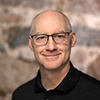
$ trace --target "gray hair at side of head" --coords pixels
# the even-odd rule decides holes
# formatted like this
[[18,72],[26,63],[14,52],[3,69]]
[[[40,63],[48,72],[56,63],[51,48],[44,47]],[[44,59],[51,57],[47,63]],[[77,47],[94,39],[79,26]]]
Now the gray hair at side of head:
[[35,19],[42,13],[46,11],[53,11],[57,12],[61,14],[66,18],[68,23],[67,27],[70,32],[72,32],[72,27],[70,22],[67,16],[61,12],[56,10],[46,10],[44,11],[43,11],[38,14],[33,18],[30,29],[30,35],[34,34],[33,33],[33,24]]

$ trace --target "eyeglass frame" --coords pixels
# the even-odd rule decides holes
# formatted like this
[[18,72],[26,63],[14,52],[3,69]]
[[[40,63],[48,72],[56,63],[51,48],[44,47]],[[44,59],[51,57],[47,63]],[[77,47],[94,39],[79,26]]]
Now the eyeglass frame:
[[[55,34],[59,34],[62,33],[62,32],[58,32],[58,33],[55,33],[51,35],[44,34],[40,34],[30,35],[32,40],[34,36],[41,35],[46,35],[47,37],[47,42],[46,43],[42,45],[38,45],[33,41],[34,44],[38,46],[42,46],[47,44],[49,40],[49,36],[51,36],[53,40],[56,44],[64,44],[62,43],[56,43],[56,42],[53,37]],[[72,35],[72,31],[68,32],[63,32],[63,34],[64,33],[68,34],[69,35],[67,36]],[[68,41],[64,42],[65,43]]]

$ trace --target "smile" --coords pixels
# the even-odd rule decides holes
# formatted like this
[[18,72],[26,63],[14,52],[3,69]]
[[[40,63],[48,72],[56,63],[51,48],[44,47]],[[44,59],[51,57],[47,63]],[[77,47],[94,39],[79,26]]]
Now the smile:
[[43,55],[46,59],[51,61],[55,60],[59,57],[60,53],[59,54],[49,55]]

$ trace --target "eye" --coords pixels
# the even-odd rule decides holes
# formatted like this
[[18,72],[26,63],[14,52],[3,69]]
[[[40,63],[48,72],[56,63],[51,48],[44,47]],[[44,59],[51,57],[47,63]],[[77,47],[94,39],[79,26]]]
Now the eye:
[[60,39],[65,38],[65,35],[63,34],[58,34],[54,37]]
[[43,43],[47,41],[47,36],[45,35],[37,35],[34,40],[36,43]]
[[61,35],[56,36],[59,38],[63,38],[65,36]]
[[45,38],[44,36],[40,36],[35,39],[37,40],[41,40]]

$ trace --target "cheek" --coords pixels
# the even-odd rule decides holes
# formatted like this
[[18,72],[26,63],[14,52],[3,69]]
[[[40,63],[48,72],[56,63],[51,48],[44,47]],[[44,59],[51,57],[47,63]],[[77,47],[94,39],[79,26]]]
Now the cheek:
[[61,47],[60,47],[63,54],[63,59],[65,62],[68,58],[69,60],[71,49],[71,48],[70,44],[66,43],[68,44],[65,44]]
[[59,47],[58,47],[62,52],[67,53],[70,51],[71,47],[69,43],[64,44],[59,45]]
[[43,47],[35,46],[34,47],[34,51],[33,49],[34,55],[38,61],[41,56],[40,55],[42,51],[43,53],[44,48]]

